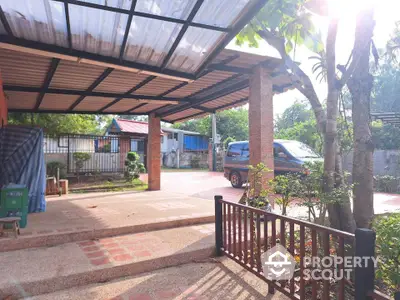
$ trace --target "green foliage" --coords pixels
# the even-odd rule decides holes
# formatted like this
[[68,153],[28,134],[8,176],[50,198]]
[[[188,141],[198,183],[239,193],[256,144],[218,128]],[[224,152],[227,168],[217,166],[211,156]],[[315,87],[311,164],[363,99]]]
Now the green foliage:
[[126,181],[131,182],[136,179],[138,179],[140,175],[138,174],[146,172],[144,165],[139,161],[140,157],[137,153],[133,152],[127,152],[127,157],[125,161],[126,170],[124,174]]
[[376,192],[391,193],[400,193],[400,178],[388,175],[376,175],[378,176],[374,176],[374,187]]
[[375,275],[391,288],[395,290],[400,290],[400,213],[396,213],[388,216],[378,218],[374,224],[374,228],[376,231],[376,254],[379,259],[378,268]]
[[52,135],[58,135],[67,133],[82,134],[102,134],[106,126],[111,123],[112,117],[110,116],[83,115],[77,114],[33,114],[33,120],[31,114],[25,113],[10,113],[8,118],[9,124],[30,126],[32,125],[44,128],[46,133]]
[[270,181],[270,184],[273,189],[274,193],[281,195],[274,200],[278,204],[282,211],[282,215],[287,215],[287,208],[290,204],[295,198],[294,198],[298,193],[301,188],[300,178],[299,174],[289,173],[290,174],[276,176],[273,180]]
[[47,168],[46,172],[48,176],[56,177],[57,175],[57,168],[59,168],[60,176],[61,180],[62,179],[66,178],[66,164],[56,161],[52,161],[47,163]]
[[242,203],[244,199],[245,204],[256,208],[265,209],[269,205],[269,201],[268,197],[271,193],[270,189],[265,188],[266,184],[264,184],[263,179],[263,175],[268,172],[272,172],[272,170],[268,169],[262,162],[254,166],[249,165],[249,187],[246,189],[243,200],[241,200]]
[[305,171],[307,170],[308,175],[301,178],[301,182],[300,187],[297,192],[299,197],[303,200],[299,205],[304,206],[308,208],[309,221],[322,225],[326,225],[327,213],[327,206],[331,204],[339,203],[345,200],[349,195],[352,189],[352,185],[345,184],[347,183],[346,177],[342,186],[338,188],[334,188],[331,193],[323,193],[323,162],[308,162],[304,164]]
[[373,122],[371,127],[372,133],[372,138],[376,149],[389,150],[396,150],[400,149],[400,128],[390,124],[384,124],[378,120],[377,122]]
[[[233,109],[227,110],[221,112],[217,112],[216,116],[217,122],[217,131],[221,137],[221,141],[224,141],[226,138],[231,137],[238,141],[248,139],[248,110],[245,108],[237,108]],[[204,135],[211,136],[212,134],[211,121],[211,117],[209,116],[204,118],[187,121],[188,122],[174,124],[174,128],[185,130],[198,132]]]
[[224,149],[227,149],[229,145],[229,143],[237,141],[234,139],[236,138],[228,137],[223,141]]
[[90,153],[80,152],[77,152],[73,153],[73,156],[75,163],[76,168],[76,172],[79,173],[80,169],[82,169],[84,165],[84,162],[88,161],[91,157],[91,155]]
[[324,50],[320,33],[317,33],[311,19],[312,15],[309,10],[305,9],[305,5],[309,0],[270,0],[258,14],[255,19],[238,34],[236,42],[239,45],[247,44],[251,47],[258,47],[260,38],[256,32],[265,28],[277,36],[285,38],[285,49],[288,54],[296,48],[294,47],[303,45],[312,51],[318,53]]
[[295,102],[292,106],[288,107],[278,118],[276,122],[274,135],[276,139],[296,140],[304,143],[310,146],[321,154],[322,152],[323,140],[317,129],[316,119],[312,111],[306,103],[302,102]]

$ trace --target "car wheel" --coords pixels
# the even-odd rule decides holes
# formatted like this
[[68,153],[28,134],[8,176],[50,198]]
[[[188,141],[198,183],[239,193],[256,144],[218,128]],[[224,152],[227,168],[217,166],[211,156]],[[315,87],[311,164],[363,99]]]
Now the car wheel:
[[230,178],[231,185],[235,188],[241,188],[243,184],[241,177],[239,173],[239,172],[234,171],[236,172],[232,172]]

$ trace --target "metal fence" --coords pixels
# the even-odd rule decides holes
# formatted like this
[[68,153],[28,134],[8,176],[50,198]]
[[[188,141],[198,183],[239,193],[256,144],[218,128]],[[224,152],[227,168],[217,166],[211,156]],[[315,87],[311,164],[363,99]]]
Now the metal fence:
[[[351,275],[349,280],[345,275],[335,281],[333,278],[316,280],[307,278],[305,268],[321,274],[326,270],[336,272],[342,270],[342,275],[345,270],[345,262],[335,267],[319,265],[317,269],[304,263],[306,258],[321,258],[334,256],[344,258],[345,256],[374,257],[375,233],[370,230],[357,230],[355,235],[340,231],[334,229],[272,213],[235,203],[224,201],[221,196],[215,196],[216,234],[216,250],[218,256],[224,255],[230,258],[269,284],[269,293],[273,293],[275,289],[279,291],[291,299],[363,299],[391,299],[390,297],[374,290],[374,267],[370,261],[367,265],[350,269]],[[268,279],[263,272],[262,254],[278,244],[282,245],[296,260],[294,275],[290,280],[277,281]]]
[[120,173],[125,171],[125,161],[127,153],[131,151],[137,152],[140,156],[141,161],[144,162],[144,141],[121,136],[105,136],[83,135],[64,135],[60,136],[45,136],[44,141],[44,152],[46,163],[53,162],[58,162],[64,165],[67,173],[77,173],[81,174],[90,173]]

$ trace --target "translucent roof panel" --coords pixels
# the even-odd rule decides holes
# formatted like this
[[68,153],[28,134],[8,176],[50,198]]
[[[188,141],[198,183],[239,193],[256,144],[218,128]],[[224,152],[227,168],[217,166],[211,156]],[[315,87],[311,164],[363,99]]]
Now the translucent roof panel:
[[109,7],[120,8],[126,9],[130,9],[131,5],[131,4],[133,0],[78,0],[79,2],[83,2],[97,4]]
[[196,22],[211,25],[224,27],[228,27],[236,21],[243,11],[243,10],[249,3],[255,1],[247,0],[221,0],[217,1],[213,0],[205,0],[203,4],[200,8],[195,17],[193,21]]
[[200,28],[190,27],[186,32],[179,44],[176,50],[175,50],[167,67],[176,70],[191,73],[195,72],[216,46],[219,40],[223,38],[226,34],[219,32]]
[[67,30],[64,6],[63,3],[45,0],[38,0],[34,1],[28,0],[1,0],[1,6],[14,35],[18,38],[66,47],[68,46],[67,37]]
[[106,56],[119,57],[121,47],[127,23],[128,15],[98,9],[83,7],[76,5],[69,5],[72,41],[73,48],[79,50]]
[[146,13],[179,19],[186,19],[189,15],[193,7],[196,2],[195,0],[181,0],[177,1],[165,0],[148,0],[144,1],[137,1],[135,9],[136,11]]
[[105,64],[149,72],[191,81],[197,77],[229,42],[268,0],[100,0],[0,0],[0,5],[6,16],[0,20],[0,37],[2,42],[19,46],[91,60]]
[[160,66],[162,62],[178,35],[182,26],[182,24],[139,17],[135,16],[132,20],[124,56],[124,59],[151,65]]

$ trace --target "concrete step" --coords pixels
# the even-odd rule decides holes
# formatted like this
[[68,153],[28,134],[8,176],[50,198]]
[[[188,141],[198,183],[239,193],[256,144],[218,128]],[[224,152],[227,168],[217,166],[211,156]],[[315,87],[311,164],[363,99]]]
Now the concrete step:
[[25,234],[24,229],[21,230],[22,234],[18,238],[14,238],[14,236],[5,237],[0,237],[0,253],[5,252],[31,248],[46,247],[55,246],[67,243],[104,238],[121,235],[138,233],[157,230],[195,225],[214,223],[215,219],[215,216],[204,213],[195,213],[191,215],[179,216],[173,216],[163,219],[157,219],[153,222],[132,225],[111,227],[107,228],[96,228],[80,227],[67,233],[63,228],[56,230],[47,230],[39,231],[34,234]]
[[52,247],[26,249],[1,253],[0,258],[0,268],[3,272],[0,278],[0,299],[8,297],[23,298],[62,290],[78,286],[105,282],[126,276],[130,276],[159,269],[203,260],[214,255],[214,224],[206,224],[147,232],[86,241],[62,244]]
[[116,280],[105,283],[100,283],[77,287],[53,293],[33,297],[32,300],[73,300],[77,299],[98,300],[112,299],[117,300],[151,300],[174,299],[179,300],[183,299],[200,300],[214,299],[235,300],[262,300],[268,299],[273,300],[285,300],[289,298],[277,292],[273,295],[267,295],[268,287],[266,283],[231,260],[227,258],[220,258],[218,259],[208,259],[199,263],[191,263],[173,267],[158,270],[134,276]]

